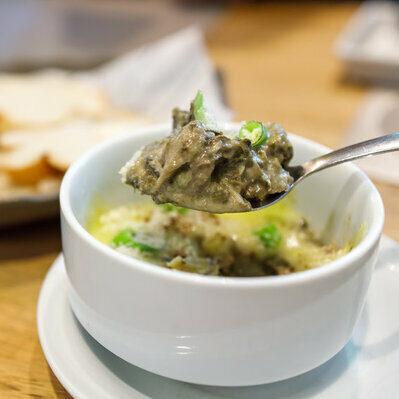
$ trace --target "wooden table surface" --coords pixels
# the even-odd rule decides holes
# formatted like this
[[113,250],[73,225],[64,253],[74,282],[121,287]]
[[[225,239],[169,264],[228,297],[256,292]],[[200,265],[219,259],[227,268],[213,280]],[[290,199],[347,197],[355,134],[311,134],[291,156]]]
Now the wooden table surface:
[[[254,119],[278,121],[288,130],[310,138],[332,147],[339,145],[343,135],[368,88],[351,85],[345,82],[339,62],[334,57],[332,49],[334,41],[356,8],[356,3],[324,4],[272,4],[238,5],[222,13],[220,20],[208,33],[208,46],[213,60],[223,73],[225,79],[227,99],[231,108],[235,110],[237,119]],[[43,355],[38,339],[36,325],[36,305],[41,284],[47,271],[60,249],[60,236],[58,221],[50,221],[0,232],[0,398],[70,398],[49,368]],[[387,218],[385,233],[399,241],[399,188],[383,184],[377,184],[385,203]]]

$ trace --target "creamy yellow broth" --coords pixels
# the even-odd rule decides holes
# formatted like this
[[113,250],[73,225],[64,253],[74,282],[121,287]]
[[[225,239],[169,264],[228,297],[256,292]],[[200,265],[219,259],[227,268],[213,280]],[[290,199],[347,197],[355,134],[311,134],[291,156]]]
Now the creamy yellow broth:
[[[87,230],[100,241],[127,255],[142,259],[169,268],[204,274],[231,276],[257,276],[292,273],[317,267],[340,257],[352,249],[353,243],[347,243],[343,249],[333,244],[324,244],[315,235],[302,215],[297,212],[290,200],[286,199],[271,207],[255,212],[236,214],[214,214],[166,206],[155,205],[150,199],[126,205],[110,208],[98,202],[94,203],[88,216]],[[272,248],[265,244],[257,232],[271,223],[277,231],[279,238]],[[126,245],[116,245],[113,241],[118,234],[128,228],[134,235],[134,240],[138,242],[139,248]]]

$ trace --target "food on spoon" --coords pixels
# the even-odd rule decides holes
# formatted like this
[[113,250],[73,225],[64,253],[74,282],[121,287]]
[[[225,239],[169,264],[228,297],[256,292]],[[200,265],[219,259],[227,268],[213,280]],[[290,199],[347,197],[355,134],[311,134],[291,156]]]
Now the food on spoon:
[[189,111],[173,109],[173,129],[170,135],[163,139],[149,144],[142,149],[121,169],[122,181],[138,190],[141,194],[150,195],[156,203],[170,203],[184,207],[218,213],[248,211],[258,206],[267,196],[287,191],[294,179],[285,169],[293,155],[292,147],[283,128],[278,124],[253,121],[244,124],[237,136],[232,137],[222,134],[211,112],[204,102],[202,93],[198,92]]
[[286,274],[311,269],[327,263],[347,253],[353,247],[352,243],[347,243],[343,249],[333,244],[326,244],[313,233],[306,220],[295,209],[289,197],[272,207],[252,213],[218,215],[176,207],[170,204],[157,205],[149,200],[109,208],[94,201],[90,208],[87,229],[96,238],[123,254],[171,269],[209,275],[240,277],[263,276]]

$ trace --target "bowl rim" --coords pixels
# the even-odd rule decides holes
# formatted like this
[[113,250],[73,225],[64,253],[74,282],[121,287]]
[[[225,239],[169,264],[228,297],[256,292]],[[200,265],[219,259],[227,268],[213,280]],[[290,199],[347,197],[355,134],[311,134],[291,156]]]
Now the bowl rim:
[[[170,124],[158,124],[140,128],[136,128],[128,133],[109,139],[97,145],[76,160],[67,171],[62,182],[60,192],[60,203],[61,213],[73,232],[86,244],[99,252],[101,256],[109,258],[120,265],[137,272],[173,282],[212,287],[241,289],[254,288],[280,288],[302,283],[309,283],[333,276],[348,268],[366,255],[371,248],[378,243],[383,229],[385,217],[383,202],[377,189],[365,173],[358,167],[350,162],[344,166],[356,172],[367,182],[374,201],[373,208],[376,214],[373,222],[368,232],[357,246],[341,257],[328,263],[312,269],[284,275],[252,277],[227,277],[202,275],[164,268],[146,261],[131,257],[114,250],[91,235],[78,221],[71,207],[70,198],[71,187],[75,175],[90,162],[91,158],[100,152],[106,151],[108,147],[129,139],[133,136],[142,135],[149,133],[166,133],[170,128]],[[295,134],[289,133],[295,140],[314,147],[319,151],[329,152],[331,149],[314,141]],[[223,124],[226,129],[238,129],[242,124],[235,122]]]

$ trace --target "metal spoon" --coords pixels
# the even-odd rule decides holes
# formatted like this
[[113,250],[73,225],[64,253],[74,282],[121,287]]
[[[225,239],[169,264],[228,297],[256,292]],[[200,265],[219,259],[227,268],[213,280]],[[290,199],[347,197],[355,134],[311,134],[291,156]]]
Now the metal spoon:
[[298,183],[308,176],[312,174],[333,166],[346,162],[355,160],[363,157],[399,150],[399,133],[394,133],[348,146],[305,162],[302,165],[286,167],[285,169],[289,172],[294,179],[294,181],[287,191],[267,196],[262,203],[254,204],[252,210],[254,211],[262,209],[272,205],[284,198]]

